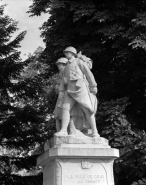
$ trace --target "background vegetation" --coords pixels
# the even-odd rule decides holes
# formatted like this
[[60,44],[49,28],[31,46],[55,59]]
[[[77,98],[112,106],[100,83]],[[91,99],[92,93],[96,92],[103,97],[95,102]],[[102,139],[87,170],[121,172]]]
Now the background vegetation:
[[[46,45],[45,49],[39,48],[25,61],[21,62],[17,49],[26,32],[21,33],[14,41],[10,41],[10,36],[16,29],[16,23],[3,14],[3,6],[0,10],[0,28],[0,65],[1,79],[0,88],[1,96],[0,101],[1,105],[0,122],[0,144],[1,146],[18,153],[13,156],[13,152],[0,156],[0,182],[5,185],[18,184],[39,184],[42,182],[41,173],[35,166],[35,158],[43,151],[42,146],[45,141],[50,138],[55,130],[52,116],[52,112],[55,105],[57,94],[55,87],[56,81],[58,78],[55,63],[58,58],[63,56],[62,52],[64,48],[71,45],[80,50],[86,55],[92,58],[94,62],[92,71],[96,79],[98,86],[98,96],[99,104],[98,111],[96,116],[98,129],[101,136],[108,139],[111,146],[120,149],[120,157],[115,162],[114,168],[115,180],[116,185],[142,185],[146,184],[146,79],[146,1],[142,0],[112,0],[49,0],[33,0],[32,6],[30,6],[29,12],[33,16],[40,16],[42,12],[50,14],[49,18],[41,27],[42,34],[41,35]],[[30,173],[25,177],[15,173],[23,169],[27,169]]]

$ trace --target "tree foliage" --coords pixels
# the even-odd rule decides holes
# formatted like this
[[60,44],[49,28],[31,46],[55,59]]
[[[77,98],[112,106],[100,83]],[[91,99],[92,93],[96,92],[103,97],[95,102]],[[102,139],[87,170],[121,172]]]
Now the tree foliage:
[[[70,45],[76,47],[78,51],[82,51],[86,55],[92,58],[94,62],[93,67],[93,72],[97,82],[99,91],[98,95],[99,105],[97,116],[97,126],[99,129],[101,135],[109,139],[111,146],[115,147],[120,149],[121,157],[115,161],[115,174],[116,184],[120,184],[122,183],[136,185],[141,184],[145,184],[146,175],[145,170],[146,165],[145,160],[145,134],[146,128],[145,124],[146,118],[145,114],[146,110],[146,96],[145,92],[146,78],[145,72],[146,72],[146,16],[146,2],[142,0],[136,1],[138,0],[116,0],[112,1],[106,0],[52,0],[33,0],[33,3],[29,11],[33,16],[37,15],[41,15],[42,12],[51,14],[49,18],[42,26],[42,36],[46,45],[45,51],[47,59],[47,64],[53,72],[56,71],[55,62],[62,54],[63,49]],[[54,74],[50,72],[48,73],[48,78]]]
[[[22,62],[18,48],[20,47],[20,43],[24,38],[26,31],[24,31],[19,34],[13,39],[13,34],[17,29],[17,22],[13,20],[8,16],[4,15],[4,6],[0,6],[0,96],[0,160],[0,184],[5,185],[30,184],[29,180],[25,177],[21,176],[19,172],[25,170],[31,171],[36,168],[36,160],[37,154],[33,155],[32,156],[32,152],[39,143],[44,142],[42,137],[44,132],[42,132],[45,119],[40,113],[40,111],[37,106],[34,106],[36,101],[38,100],[38,94],[40,90],[38,84],[34,83],[30,79],[24,77],[25,75],[26,68],[29,64],[29,61]],[[29,178],[34,180],[36,178],[36,181],[40,179],[40,176],[36,177],[30,176]]]

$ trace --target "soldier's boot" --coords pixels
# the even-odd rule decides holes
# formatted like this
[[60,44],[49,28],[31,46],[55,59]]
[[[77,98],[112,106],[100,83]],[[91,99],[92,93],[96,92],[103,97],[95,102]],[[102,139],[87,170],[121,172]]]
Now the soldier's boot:
[[94,114],[93,114],[89,116],[88,115],[87,120],[88,120],[90,125],[92,129],[92,137],[100,137],[100,135],[99,135],[97,130],[95,118]]

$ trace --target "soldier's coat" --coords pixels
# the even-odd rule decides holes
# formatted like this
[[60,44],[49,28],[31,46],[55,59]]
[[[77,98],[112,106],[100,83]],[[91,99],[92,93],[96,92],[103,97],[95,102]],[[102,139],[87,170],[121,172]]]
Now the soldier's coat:
[[[64,69],[63,76],[60,84],[59,91],[61,91],[65,92],[65,96],[68,94],[77,102],[88,109],[91,113],[95,113],[95,109],[94,105],[96,103],[91,100],[95,99],[93,97],[94,95],[90,93],[89,88],[93,88],[97,87],[97,83],[96,83],[93,75],[86,63],[81,60],[77,58],[72,58],[74,59],[69,60],[67,64]],[[65,97],[63,98],[65,99]]]

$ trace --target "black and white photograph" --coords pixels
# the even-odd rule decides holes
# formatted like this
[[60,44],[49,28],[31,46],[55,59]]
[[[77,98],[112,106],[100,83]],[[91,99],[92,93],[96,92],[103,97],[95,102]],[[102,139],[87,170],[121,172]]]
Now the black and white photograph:
[[146,0],[0,0],[0,185],[146,185]]

